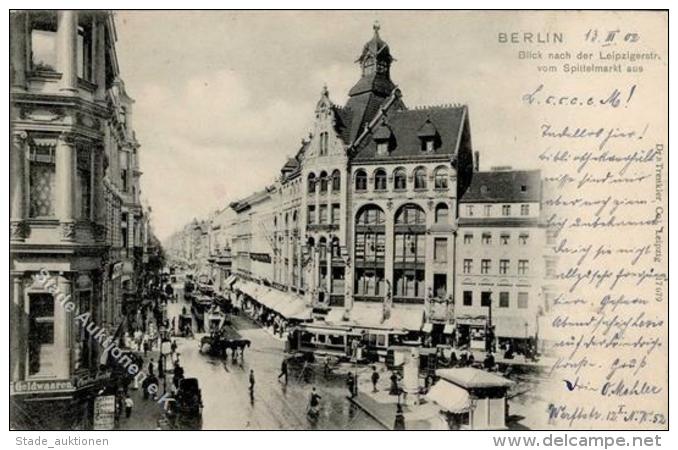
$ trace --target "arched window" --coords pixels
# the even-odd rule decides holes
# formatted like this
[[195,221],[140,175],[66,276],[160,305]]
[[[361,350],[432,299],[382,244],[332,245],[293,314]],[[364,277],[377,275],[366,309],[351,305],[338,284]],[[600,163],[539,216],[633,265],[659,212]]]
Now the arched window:
[[316,187],[316,178],[314,173],[310,173],[308,176],[308,193],[315,193]]
[[407,183],[406,178],[406,174],[405,169],[401,168],[399,168],[395,170],[394,175],[394,189],[397,190],[406,190]]
[[355,277],[354,292],[357,297],[379,297],[385,295],[386,289],[384,278],[385,256],[385,218],[383,210],[375,205],[365,205],[358,212],[356,218],[354,247],[355,257]]
[[365,171],[361,169],[356,172],[355,177],[355,187],[356,191],[366,191],[367,189],[367,175]]
[[396,224],[409,225],[426,225],[426,214],[422,208],[417,205],[411,204],[407,204],[401,207],[396,215]]
[[446,167],[440,167],[436,169],[434,177],[435,183],[435,189],[448,189],[448,172]]
[[339,192],[340,190],[341,182],[340,184],[341,178],[341,176],[339,170],[334,170],[332,173],[332,191],[335,192]]
[[326,171],[322,171],[319,176],[320,188],[320,192],[322,193],[327,192],[328,186],[328,179]]
[[374,185],[375,191],[382,191],[386,190],[386,174],[385,170],[381,169],[377,169],[375,172]]
[[426,187],[426,172],[425,168],[421,167],[414,170],[414,188],[417,189],[425,189]]
[[449,218],[449,209],[446,203],[440,203],[436,206],[435,213],[435,222],[438,224],[448,224]]

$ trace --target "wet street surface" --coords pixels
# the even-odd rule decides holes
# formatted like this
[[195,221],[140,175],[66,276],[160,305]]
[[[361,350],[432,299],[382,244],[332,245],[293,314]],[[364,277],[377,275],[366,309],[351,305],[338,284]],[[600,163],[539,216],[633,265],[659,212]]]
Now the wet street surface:
[[[278,379],[281,363],[285,356],[283,341],[272,336],[246,316],[231,316],[232,327],[244,338],[251,340],[251,346],[245,350],[244,360],[231,361],[230,350],[227,360],[199,352],[200,333],[194,339],[176,338],[180,360],[187,378],[195,378],[199,380],[204,407],[203,412],[202,429],[211,430],[227,429],[292,430],[314,429],[337,430],[347,429],[358,430],[370,430],[383,429],[380,425],[346,398],[347,391],[343,376],[331,374],[326,378],[317,366],[311,380],[307,380],[290,366],[288,383],[284,384],[284,378]],[[308,420],[306,412],[313,385],[322,397],[320,416],[315,424]],[[190,305],[181,301],[168,304],[168,317],[179,316],[183,305],[190,309]],[[250,398],[249,387],[249,370],[254,370],[255,381],[254,396]]]

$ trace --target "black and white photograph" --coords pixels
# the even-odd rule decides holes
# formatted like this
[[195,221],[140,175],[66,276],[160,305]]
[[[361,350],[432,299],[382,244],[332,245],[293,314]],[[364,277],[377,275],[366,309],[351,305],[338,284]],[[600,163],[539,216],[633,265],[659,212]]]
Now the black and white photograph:
[[10,9],[9,14],[9,191],[8,348],[10,431],[384,430],[388,431],[668,430],[668,19],[667,10],[198,10]]

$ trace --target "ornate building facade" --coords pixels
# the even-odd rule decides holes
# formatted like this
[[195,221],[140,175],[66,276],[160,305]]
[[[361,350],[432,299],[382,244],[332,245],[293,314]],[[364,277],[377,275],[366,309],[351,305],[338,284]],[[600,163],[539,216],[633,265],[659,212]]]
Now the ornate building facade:
[[[331,326],[354,326],[374,330],[395,330],[418,333],[424,328],[430,332],[434,323],[447,324],[453,317],[458,199],[470,184],[472,175],[472,151],[468,109],[460,105],[409,108],[403,103],[401,91],[391,80],[390,69],[393,60],[389,46],[379,37],[379,29],[375,26],[374,35],[359,55],[360,78],[350,91],[347,105],[341,106],[332,103],[327,87],[323,89],[315,110],[314,130],[297,152],[283,167],[279,181],[267,190],[266,201],[257,203],[262,212],[259,229],[270,257],[259,258],[270,262],[265,271],[252,270],[251,259],[234,265],[234,271],[291,294],[290,301],[303,301],[309,308],[313,317]],[[252,201],[234,203],[237,215],[257,213],[240,207]]]
[[[92,396],[106,384],[108,372],[101,369],[102,353],[76,315],[89,313],[92,321],[113,335],[122,325],[124,275],[128,277],[127,289],[134,291],[134,250],[142,247],[142,210],[139,204],[137,153],[139,146],[130,125],[132,100],[124,93],[115,51],[116,33],[112,15],[106,12],[64,11],[12,12],[11,81],[11,115],[14,140],[11,150],[11,260],[11,385],[13,424],[19,428],[28,424],[30,429],[86,427],[91,420]],[[70,301],[76,309],[64,307]]]

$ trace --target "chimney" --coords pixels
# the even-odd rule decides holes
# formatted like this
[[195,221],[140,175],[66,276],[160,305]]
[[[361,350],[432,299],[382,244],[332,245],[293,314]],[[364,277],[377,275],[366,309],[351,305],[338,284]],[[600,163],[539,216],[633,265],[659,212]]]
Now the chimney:
[[474,154],[473,171],[475,172],[479,172],[479,160],[480,154],[479,156],[479,151],[475,151]]

